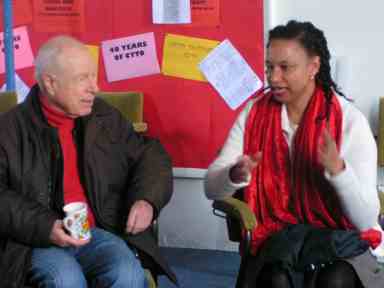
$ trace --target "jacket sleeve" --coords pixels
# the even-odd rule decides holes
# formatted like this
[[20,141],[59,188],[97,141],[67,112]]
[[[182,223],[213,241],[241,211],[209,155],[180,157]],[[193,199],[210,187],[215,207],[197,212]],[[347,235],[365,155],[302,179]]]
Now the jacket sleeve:
[[232,127],[227,138],[216,159],[209,165],[205,179],[205,194],[208,199],[216,200],[233,195],[236,191],[249,185],[249,181],[235,184],[231,181],[229,175],[230,169],[237,163],[238,159],[243,153],[243,142],[245,125],[248,114],[254,102],[250,100],[249,102],[240,114]]
[[4,239],[10,238],[18,242],[34,247],[45,247],[50,245],[50,241],[49,238],[51,229],[56,218],[56,216],[53,212],[46,208],[38,202],[21,195],[14,187],[11,187],[10,172],[8,160],[9,158],[4,148],[0,145],[0,237]]
[[141,200],[147,200],[154,208],[155,218],[157,217],[161,210],[169,201],[172,195],[173,191],[172,164],[169,156],[158,140],[148,137],[140,135],[133,130],[132,126],[128,123],[128,132],[127,145],[135,154],[135,160],[130,172],[130,177],[128,187],[130,204],[132,204],[136,201]]

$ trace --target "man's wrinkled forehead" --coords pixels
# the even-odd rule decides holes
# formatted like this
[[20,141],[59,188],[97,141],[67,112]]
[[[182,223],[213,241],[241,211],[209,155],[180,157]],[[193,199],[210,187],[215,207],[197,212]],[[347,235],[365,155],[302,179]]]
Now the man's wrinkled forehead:
[[66,47],[63,47],[56,57],[56,66],[57,66],[55,70],[60,70],[57,72],[62,72],[71,73],[73,68],[81,65],[85,65],[89,66],[94,62],[92,57],[87,47],[85,46],[70,46]]

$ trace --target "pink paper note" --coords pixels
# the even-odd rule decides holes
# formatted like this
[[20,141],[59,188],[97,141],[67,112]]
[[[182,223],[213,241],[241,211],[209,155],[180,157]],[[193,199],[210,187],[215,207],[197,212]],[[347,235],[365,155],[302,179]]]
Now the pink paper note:
[[153,74],[158,74],[160,70],[156,52],[154,34],[151,32],[133,36],[104,41],[101,44],[105,69],[108,82],[110,82]]
[[[14,44],[14,57],[15,69],[18,69],[33,66],[33,62],[34,58],[32,52],[28,34],[26,27],[22,26],[17,28],[13,30]],[[5,73],[5,58],[4,37],[4,33],[0,33],[0,74]]]

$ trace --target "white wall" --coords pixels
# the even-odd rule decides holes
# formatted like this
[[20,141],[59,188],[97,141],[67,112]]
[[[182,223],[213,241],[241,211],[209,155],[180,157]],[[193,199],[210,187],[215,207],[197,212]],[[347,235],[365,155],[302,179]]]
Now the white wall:
[[[357,106],[366,115],[375,131],[377,127],[378,100],[384,93],[382,86],[384,82],[384,1],[380,0],[363,1],[339,0],[265,0],[265,36],[270,28],[276,25],[286,23],[289,19],[293,19],[310,21],[323,30],[328,40],[331,53],[337,60],[347,61],[343,69],[350,67],[350,74],[341,76],[342,80],[347,79],[347,90]],[[160,242],[162,246],[199,248],[225,250],[235,250],[237,246],[229,242],[226,233],[225,222],[212,214],[211,203],[204,197],[202,176],[203,171],[189,175],[176,171],[174,195],[169,205],[164,209],[159,221],[160,227]]]
[[180,175],[174,178],[174,193],[169,205],[164,208],[160,216],[159,223],[159,241],[161,246],[188,248],[223,250],[237,250],[237,244],[229,242],[227,234],[225,220],[213,215],[210,201],[205,198],[203,187],[203,176],[195,178],[191,178]]
[[[174,186],[175,192],[170,202],[162,212],[159,220],[160,234],[159,241],[162,246],[197,248],[215,248],[215,240],[212,233],[204,233],[206,230],[211,231],[217,229],[217,223],[213,217],[210,217],[210,207],[209,202],[204,200],[203,183],[201,179],[181,178],[174,178]],[[206,244],[208,241],[210,244]]]
[[355,101],[356,106],[364,113],[371,123],[373,131],[377,131],[378,105],[379,98],[384,96],[384,88],[382,84],[384,80],[384,18],[383,14],[384,8],[384,1],[380,0],[362,1],[340,0],[266,0],[265,26],[266,30],[279,24],[283,24],[292,19],[310,21],[323,30],[327,38],[331,53],[336,59],[346,60],[346,72],[343,78],[349,78],[346,90]]

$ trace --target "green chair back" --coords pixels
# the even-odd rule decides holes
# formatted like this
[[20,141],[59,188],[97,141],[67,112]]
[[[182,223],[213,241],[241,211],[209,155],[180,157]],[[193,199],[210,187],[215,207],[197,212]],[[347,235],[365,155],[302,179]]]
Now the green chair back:
[[143,92],[99,92],[97,96],[103,99],[108,103],[116,108],[129,120],[133,123],[134,129],[138,132],[145,132],[147,129],[147,124],[143,122]]
[[16,92],[12,91],[9,91],[5,92],[0,92],[0,113],[3,113],[9,110],[14,106],[17,105],[17,96]]

